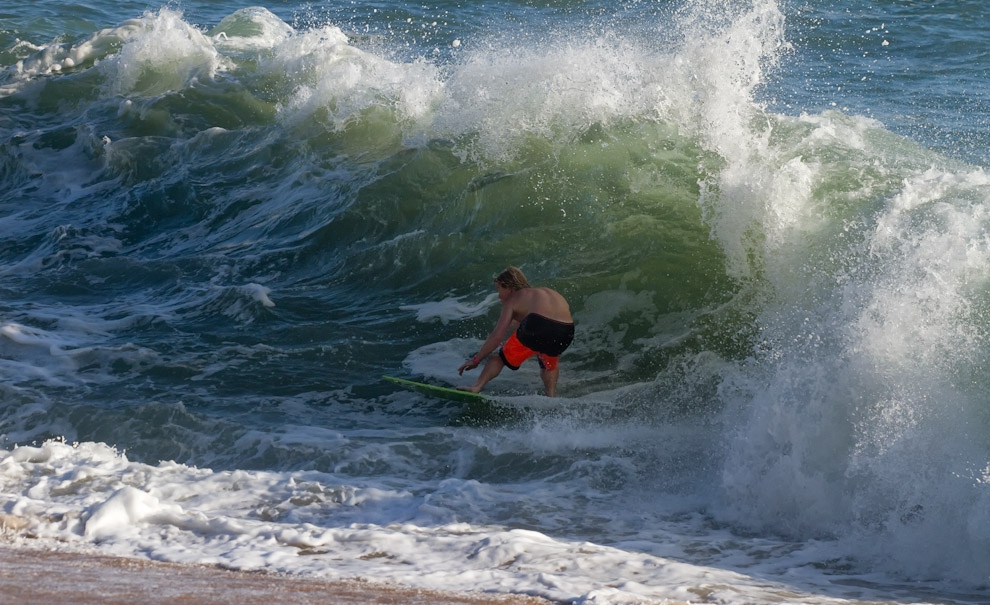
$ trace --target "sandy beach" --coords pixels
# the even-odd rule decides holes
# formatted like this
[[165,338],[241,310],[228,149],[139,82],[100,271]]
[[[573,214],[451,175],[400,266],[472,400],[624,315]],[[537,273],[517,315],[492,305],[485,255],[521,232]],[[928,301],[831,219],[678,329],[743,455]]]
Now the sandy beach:
[[487,603],[511,605],[546,605],[550,602],[540,598],[513,595],[449,593],[370,583],[359,580],[336,582],[297,578],[277,573],[233,571],[214,567],[171,564],[138,559],[33,548],[0,544],[0,593],[8,605],[46,604],[61,602],[82,605],[172,604],[182,602],[210,604],[269,605],[273,603],[326,604],[480,605]]

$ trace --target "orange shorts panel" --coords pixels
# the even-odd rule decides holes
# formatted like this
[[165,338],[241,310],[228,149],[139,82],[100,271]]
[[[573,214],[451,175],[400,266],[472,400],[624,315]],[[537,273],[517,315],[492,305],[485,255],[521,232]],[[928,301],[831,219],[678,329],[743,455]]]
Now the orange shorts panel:
[[538,353],[522,344],[517,338],[514,332],[502,347],[499,354],[506,366],[513,370],[517,370],[521,365],[525,361],[531,357],[536,355],[541,368],[545,370],[552,371],[557,369],[559,357],[553,357],[542,353]]

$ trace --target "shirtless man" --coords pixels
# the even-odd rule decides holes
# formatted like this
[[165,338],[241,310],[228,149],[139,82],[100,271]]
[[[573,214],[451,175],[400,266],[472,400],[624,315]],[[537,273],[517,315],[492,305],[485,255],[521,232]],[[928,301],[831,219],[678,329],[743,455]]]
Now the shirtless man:
[[561,294],[549,288],[535,288],[530,286],[524,274],[517,267],[509,267],[495,278],[495,286],[503,306],[500,316],[493,330],[478,352],[457,369],[460,375],[479,366],[482,360],[495,351],[510,329],[517,328],[496,355],[489,358],[474,385],[459,389],[477,393],[506,366],[515,371],[527,359],[536,354],[541,370],[541,378],[545,387],[547,396],[554,397],[559,375],[558,358],[573,340],[574,326],[568,303]]

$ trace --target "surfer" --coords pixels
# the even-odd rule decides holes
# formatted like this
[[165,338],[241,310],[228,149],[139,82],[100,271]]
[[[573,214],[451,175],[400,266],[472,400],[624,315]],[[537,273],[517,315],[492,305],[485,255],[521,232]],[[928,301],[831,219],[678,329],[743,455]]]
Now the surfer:
[[567,300],[559,293],[547,287],[531,287],[521,269],[510,266],[494,278],[494,284],[503,306],[500,316],[494,328],[478,352],[457,369],[460,375],[479,366],[481,362],[498,348],[508,331],[515,327],[515,331],[507,340],[496,355],[490,356],[474,385],[459,389],[477,393],[506,366],[516,371],[525,360],[535,355],[541,368],[540,374],[548,396],[555,396],[559,373],[558,358],[572,342],[574,334],[574,325]]

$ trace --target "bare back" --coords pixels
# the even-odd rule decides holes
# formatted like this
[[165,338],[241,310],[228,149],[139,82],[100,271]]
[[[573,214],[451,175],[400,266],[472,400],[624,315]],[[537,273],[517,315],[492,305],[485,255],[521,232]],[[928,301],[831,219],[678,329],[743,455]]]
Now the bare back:
[[531,313],[539,314],[549,319],[564,323],[573,323],[568,303],[561,294],[549,288],[539,287],[535,288],[525,288],[514,292],[504,304],[511,309],[513,321],[520,322]]

